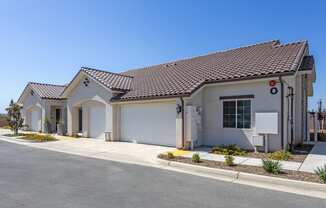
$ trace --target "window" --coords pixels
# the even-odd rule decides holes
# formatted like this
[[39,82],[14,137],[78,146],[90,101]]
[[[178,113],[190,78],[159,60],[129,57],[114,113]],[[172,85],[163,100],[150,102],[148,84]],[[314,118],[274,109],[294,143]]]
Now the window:
[[227,101],[223,101],[223,127],[226,128],[251,128],[251,100],[231,100]]

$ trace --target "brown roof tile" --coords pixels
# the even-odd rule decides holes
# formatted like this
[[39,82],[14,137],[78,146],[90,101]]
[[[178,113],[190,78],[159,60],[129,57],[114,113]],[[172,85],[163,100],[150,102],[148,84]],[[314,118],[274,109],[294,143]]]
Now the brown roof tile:
[[64,90],[66,86],[60,85],[45,84],[41,83],[30,82],[28,85],[32,88],[32,90],[36,93],[43,99],[61,99],[60,95]]
[[131,76],[114,73],[86,67],[82,67],[82,69],[81,70],[110,89],[117,90],[125,91],[130,89],[132,78]]
[[306,41],[282,44],[278,41],[272,41],[210,54],[201,56],[157,65],[134,70],[130,70],[119,74],[88,68],[82,68],[82,70],[111,89],[126,91],[112,100],[134,100],[184,96],[189,95],[204,84],[209,83],[229,81],[281,75],[282,74],[292,74],[297,70],[307,45]]
[[297,42],[283,45],[278,41],[271,41],[265,43],[223,51],[206,55],[153,66],[124,72],[121,74],[132,76],[131,90],[119,97],[118,100],[128,100],[175,96],[184,95],[189,95],[200,86],[206,83],[226,81],[276,75],[279,74],[292,73],[297,69],[298,61],[306,48],[307,42]]

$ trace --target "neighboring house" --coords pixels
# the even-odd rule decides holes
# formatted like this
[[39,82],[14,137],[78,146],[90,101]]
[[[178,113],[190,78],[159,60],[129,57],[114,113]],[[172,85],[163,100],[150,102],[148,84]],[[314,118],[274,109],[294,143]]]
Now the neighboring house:
[[315,79],[314,59],[309,54],[308,44],[306,41],[287,44],[281,44],[278,40],[269,42],[233,49],[201,56],[119,73],[115,73],[83,67],[64,90],[59,98],[66,100],[67,116],[67,134],[72,135],[80,133],[85,137],[104,138],[106,132],[111,132],[111,139],[115,141],[122,141],[172,146],[180,148],[185,147],[194,147],[204,145],[210,146],[224,144],[236,144],[245,149],[254,149],[255,127],[255,112],[278,112],[278,134],[269,136],[268,145],[269,150],[278,150],[287,147],[292,138],[294,144],[307,140],[307,98],[313,94],[313,83]]
[[46,130],[45,123],[46,119],[51,123],[49,132],[56,132],[58,123],[64,127],[66,126],[66,101],[60,96],[66,86],[36,83],[30,82],[32,83],[28,83],[23,92],[18,100],[18,104],[23,105],[22,114],[24,119],[24,123],[29,130],[38,132],[40,131],[44,132]]

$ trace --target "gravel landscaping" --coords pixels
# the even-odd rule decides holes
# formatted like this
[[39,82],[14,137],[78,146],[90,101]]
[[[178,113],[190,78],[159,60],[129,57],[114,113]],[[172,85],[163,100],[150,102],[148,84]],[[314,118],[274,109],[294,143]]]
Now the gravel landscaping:
[[[292,152],[291,153],[291,157],[287,160],[285,161],[299,162],[303,162],[313,147],[313,145],[305,144],[295,147],[294,151]],[[244,151],[243,149],[242,155],[236,155],[239,157],[247,157],[252,158],[265,159],[270,158],[270,153],[258,152],[248,151]],[[217,152],[211,152],[215,154],[224,155]]]
[[159,155],[159,158],[165,160],[178,162],[208,167],[213,168],[232,170],[242,172],[255,174],[282,178],[296,180],[309,182],[322,183],[322,182],[316,174],[298,171],[282,170],[282,173],[278,174],[277,175],[268,173],[261,167],[244,165],[228,166],[223,162],[213,161],[207,160],[203,160],[202,159],[200,163],[194,163],[191,158],[187,158],[179,156],[177,156],[171,159],[168,158],[167,155],[161,154],[163,155]]

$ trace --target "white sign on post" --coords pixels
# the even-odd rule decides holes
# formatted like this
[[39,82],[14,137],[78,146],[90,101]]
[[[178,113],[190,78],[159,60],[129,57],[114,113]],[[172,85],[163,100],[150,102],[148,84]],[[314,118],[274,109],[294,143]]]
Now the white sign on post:
[[271,134],[278,134],[278,113],[276,112],[264,112],[266,113],[260,112],[262,113],[256,113],[255,115],[255,119],[256,133],[259,134],[263,134],[265,142],[264,141],[265,151],[267,154],[268,150],[268,135]]
[[264,112],[260,113],[256,113],[255,115],[256,133],[259,134],[278,134],[278,113],[276,112]]

